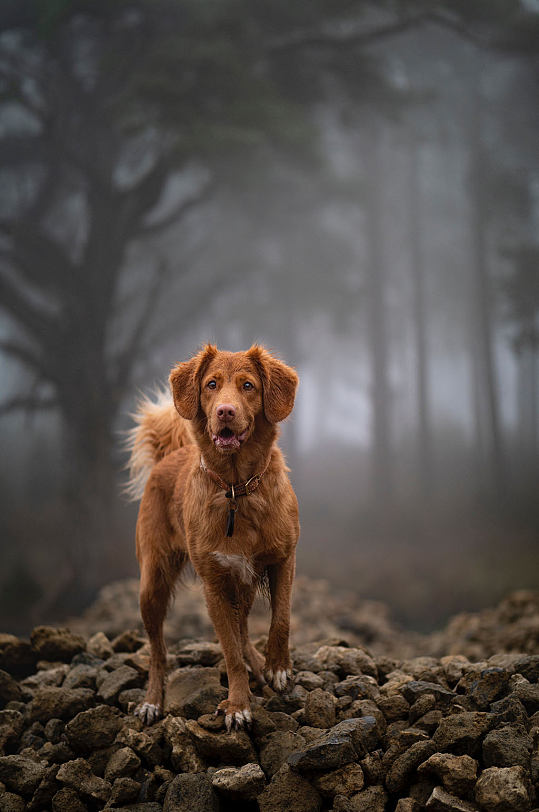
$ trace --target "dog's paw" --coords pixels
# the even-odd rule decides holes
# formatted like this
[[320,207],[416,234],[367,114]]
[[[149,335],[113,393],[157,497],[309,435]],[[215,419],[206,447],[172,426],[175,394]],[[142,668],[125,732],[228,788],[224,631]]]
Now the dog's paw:
[[244,728],[250,728],[252,721],[252,716],[249,706],[244,707],[231,703],[228,699],[221,702],[217,707],[215,714],[218,715],[223,713],[225,716],[225,727],[228,732],[234,729],[239,730]]
[[141,719],[144,725],[151,725],[159,719],[161,715],[161,709],[159,705],[151,704],[153,703],[144,702],[135,709],[134,715]]
[[277,668],[275,670],[271,668],[266,668],[264,673],[268,684],[277,692],[280,693],[284,692],[287,688],[291,679],[292,675],[291,669]]

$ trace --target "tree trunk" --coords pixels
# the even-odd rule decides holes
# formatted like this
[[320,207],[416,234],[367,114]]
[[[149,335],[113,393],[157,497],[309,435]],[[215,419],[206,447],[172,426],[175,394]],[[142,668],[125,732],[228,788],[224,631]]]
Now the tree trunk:
[[427,313],[425,299],[425,272],[421,236],[421,198],[419,157],[417,137],[412,131],[408,147],[409,163],[409,188],[408,203],[413,299],[413,313],[417,407],[417,460],[421,493],[428,497],[434,490],[432,451],[432,437],[429,395],[428,336]]
[[371,373],[371,406],[372,478],[374,503],[380,510],[393,502],[393,475],[391,461],[392,435],[391,416],[391,392],[389,376],[389,356],[386,290],[386,267],[383,252],[383,204],[381,198],[383,171],[380,149],[381,132],[376,122],[365,123],[366,132],[364,153],[367,182],[367,191],[365,203],[366,236],[368,247],[367,276],[367,320]]
[[471,318],[472,352],[475,356],[475,367],[478,378],[478,387],[483,409],[483,422],[485,426],[487,465],[486,479],[490,488],[499,499],[505,492],[506,478],[499,411],[497,380],[493,346],[492,313],[492,294],[488,263],[488,245],[487,241],[488,221],[486,194],[487,179],[482,135],[481,101],[480,94],[476,92],[474,105],[470,120],[469,134],[470,152],[471,230],[472,260]]

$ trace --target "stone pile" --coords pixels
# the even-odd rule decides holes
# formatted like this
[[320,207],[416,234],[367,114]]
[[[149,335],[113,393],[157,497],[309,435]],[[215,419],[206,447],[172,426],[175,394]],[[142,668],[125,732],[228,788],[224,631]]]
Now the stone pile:
[[499,653],[474,661],[461,654],[399,658],[353,646],[342,637],[303,644],[293,650],[294,684],[286,694],[277,695],[268,687],[254,689],[252,729],[226,733],[222,718],[212,715],[216,705],[226,694],[226,671],[217,643],[184,638],[170,649],[168,685],[164,719],[145,729],[132,711],[143,696],[148,666],[148,647],[139,631],[125,631],[112,638],[98,630],[88,638],[67,629],[37,627],[28,640],[0,634],[0,809],[6,812],[53,810],[57,812],[122,809],[137,812],[330,812],[532,812],[539,802],[539,655],[528,652]]

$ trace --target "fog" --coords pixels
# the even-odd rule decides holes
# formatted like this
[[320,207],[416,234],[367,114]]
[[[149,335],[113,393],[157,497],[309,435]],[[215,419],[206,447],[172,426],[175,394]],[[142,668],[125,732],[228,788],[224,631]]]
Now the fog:
[[235,352],[259,341],[298,369],[300,384],[296,405],[280,436],[300,503],[302,530],[297,570],[389,604],[396,618],[411,628],[435,628],[453,612],[488,606],[512,589],[539,587],[537,356],[539,344],[539,12],[536,3],[435,2],[294,4],[194,3],[183,1],[40,4],[3,2],[0,19],[0,404],[1,481],[0,612],[6,630],[25,630],[37,620],[60,620],[89,604],[102,584],[137,573],[133,542],[137,508],[123,498],[126,456],[121,445],[138,397],[165,383],[171,367],[209,341]]

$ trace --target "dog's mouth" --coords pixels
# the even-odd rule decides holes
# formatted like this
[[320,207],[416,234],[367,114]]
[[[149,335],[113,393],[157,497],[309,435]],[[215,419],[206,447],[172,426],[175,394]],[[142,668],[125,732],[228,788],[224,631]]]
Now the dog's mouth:
[[212,432],[212,439],[215,446],[220,449],[227,450],[235,450],[239,449],[241,445],[247,437],[248,433],[248,429],[246,429],[242,432],[238,434],[227,427],[225,427],[216,434]]

